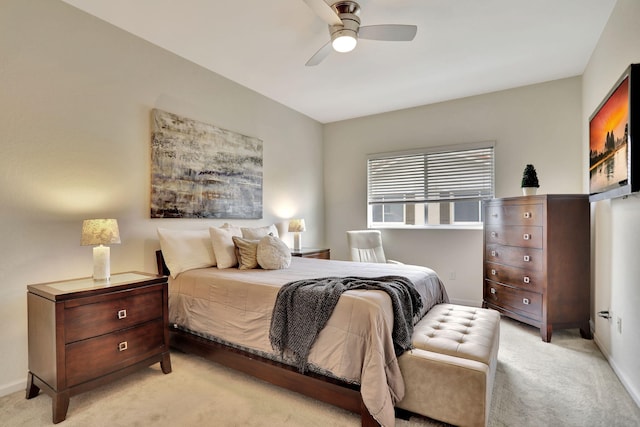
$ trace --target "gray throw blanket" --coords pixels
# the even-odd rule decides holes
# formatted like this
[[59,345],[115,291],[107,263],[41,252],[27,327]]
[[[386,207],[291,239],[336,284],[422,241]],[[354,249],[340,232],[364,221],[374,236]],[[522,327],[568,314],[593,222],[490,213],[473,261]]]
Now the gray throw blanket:
[[394,319],[392,335],[396,357],[411,348],[411,341],[413,330],[413,317],[422,307],[423,303],[419,293],[409,279],[399,276],[383,276],[374,278],[358,277],[330,277],[297,281],[286,284],[278,292],[270,327],[270,340],[273,348],[283,354],[292,355],[296,366],[301,372],[305,371],[309,352],[317,336],[326,324],[343,292],[354,289],[383,290],[391,297]]

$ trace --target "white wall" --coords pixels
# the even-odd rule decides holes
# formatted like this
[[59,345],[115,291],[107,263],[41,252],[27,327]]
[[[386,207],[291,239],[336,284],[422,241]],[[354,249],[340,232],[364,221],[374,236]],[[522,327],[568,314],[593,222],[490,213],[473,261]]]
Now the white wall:
[[[521,195],[520,182],[525,165],[530,162],[535,165],[540,181],[539,193],[582,193],[582,178],[581,81],[579,77],[566,79],[426,106],[329,124],[325,126],[325,145],[326,239],[331,248],[333,258],[348,259],[346,230],[366,228],[366,154],[424,147],[492,140],[496,142],[496,198]],[[394,230],[384,229],[383,236],[387,257],[408,263],[429,266],[438,272],[445,283],[450,297],[455,302],[480,306],[482,299],[482,230]]]
[[0,395],[25,387],[27,368],[26,284],[92,275],[92,250],[79,244],[82,219],[111,216],[119,220],[122,244],[112,247],[112,272],[135,270],[155,272],[154,252],[158,247],[156,227],[202,228],[225,221],[149,219],[150,169],[150,109],[158,108],[264,140],[263,220],[232,221],[239,224],[264,225],[295,216],[305,218],[308,230],[303,237],[308,245],[323,245],[324,230],[322,176],[322,125],[298,113],[58,1],[44,0],[1,0],[0,7],[0,222],[3,228],[0,243],[0,343]]
[[[640,404],[640,267],[637,257],[640,252],[640,197],[636,195],[625,199],[608,200],[592,204],[592,223],[593,295],[595,311],[610,310],[613,316],[612,320],[595,317],[595,340],[607,357],[610,363],[637,403]],[[585,70],[583,77],[583,122],[584,170],[588,169],[588,118],[599,104],[628,65],[640,62],[640,2],[636,0],[618,0],[596,48]],[[618,318],[622,320],[621,334],[617,326]],[[585,189],[587,184],[585,171]]]

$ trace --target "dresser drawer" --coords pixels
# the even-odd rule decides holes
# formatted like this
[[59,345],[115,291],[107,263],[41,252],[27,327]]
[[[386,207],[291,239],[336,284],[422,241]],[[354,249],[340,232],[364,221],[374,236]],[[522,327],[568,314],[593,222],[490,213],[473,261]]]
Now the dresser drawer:
[[487,303],[493,304],[524,315],[535,320],[540,320],[542,316],[542,295],[538,293],[526,291],[501,285],[497,283],[485,280],[484,299]]
[[544,267],[543,253],[542,249],[510,246],[506,246],[495,244],[487,244],[485,248],[485,261],[490,262],[517,267],[529,270],[542,271]]
[[495,205],[489,204],[486,208],[485,224],[500,225],[535,225],[539,226],[543,225],[543,218],[544,206],[541,204],[527,204],[507,205],[497,204]]
[[515,267],[507,266],[499,264],[487,263],[485,265],[485,278],[497,282],[510,285],[514,287],[537,292],[543,292],[544,288],[544,272],[540,271],[527,270]]
[[153,319],[161,318],[163,314],[162,287],[156,287],[150,291],[94,303],[74,306],[65,310],[65,342],[69,343],[101,335],[137,325]]
[[66,346],[66,360],[67,386],[70,387],[123,368],[143,360],[151,355],[163,351],[164,343],[164,324],[161,318],[136,327],[89,339],[72,343]]
[[502,227],[493,225],[485,226],[485,240],[487,244],[499,244],[503,245],[536,248],[543,248],[543,227],[535,226],[506,226]]

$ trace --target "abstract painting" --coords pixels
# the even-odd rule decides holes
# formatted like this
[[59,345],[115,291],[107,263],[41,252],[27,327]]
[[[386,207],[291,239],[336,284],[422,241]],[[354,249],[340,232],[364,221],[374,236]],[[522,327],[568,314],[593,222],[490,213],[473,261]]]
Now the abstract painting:
[[155,109],[152,111],[151,166],[151,218],[205,218],[228,219],[261,219],[262,215],[263,147],[260,139],[243,135],[208,124]]

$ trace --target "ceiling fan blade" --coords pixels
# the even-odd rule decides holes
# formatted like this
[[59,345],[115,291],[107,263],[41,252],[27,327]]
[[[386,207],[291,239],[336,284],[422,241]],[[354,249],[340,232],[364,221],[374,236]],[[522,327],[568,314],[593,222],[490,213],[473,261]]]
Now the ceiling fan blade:
[[325,59],[333,50],[331,43],[332,42],[328,42],[320,48],[307,62],[304,66],[313,66],[317,65]]
[[339,17],[329,5],[322,0],[303,0],[314,12],[318,16],[323,20],[329,25],[342,25],[343,23]]
[[358,34],[358,37],[362,39],[378,40],[383,41],[409,41],[413,40],[417,32],[417,26],[413,25],[406,25],[389,24],[385,25],[373,25],[360,27]]

